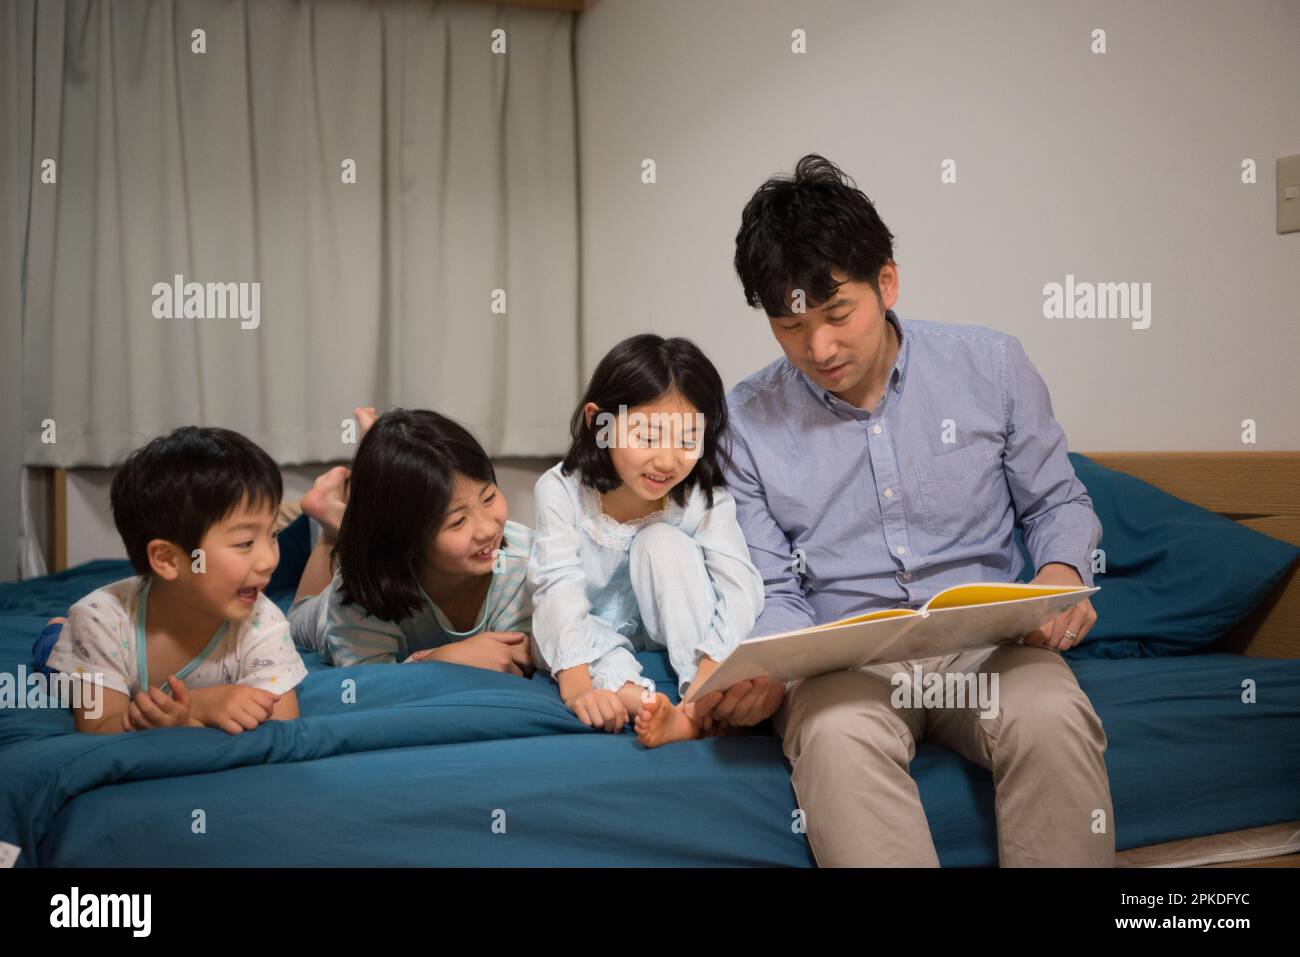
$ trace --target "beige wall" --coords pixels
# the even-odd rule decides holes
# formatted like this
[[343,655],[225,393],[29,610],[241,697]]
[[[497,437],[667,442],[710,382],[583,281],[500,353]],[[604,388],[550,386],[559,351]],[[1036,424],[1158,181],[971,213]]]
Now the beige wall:
[[[896,236],[904,317],[990,325],[1018,335],[1050,386],[1055,409],[1076,450],[1241,449],[1241,420],[1256,420],[1259,449],[1300,449],[1296,362],[1300,346],[1300,235],[1274,233],[1274,159],[1300,150],[1300,3],[1290,0],[1047,3],[1030,0],[991,3],[732,0],[600,0],[579,17],[577,48],[582,228],[583,376],[618,339],[643,330],[692,336],[717,363],[728,386],[779,355],[764,318],[744,305],[731,263],[739,212],[757,184],[809,151],[821,151],[856,177]],[[1071,273],[1088,282],[1152,282],[1152,327],[1136,331],[1124,320],[1049,320],[1042,317],[1042,287]],[[80,472],[69,482],[69,562],[122,555],[107,507],[108,473]],[[501,475],[514,519],[532,523],[532,481],[550,462],[507,463]],[[302,494],[316,468],[286,469],[286,495]],[[1258,163],[1258,184],[1239,182],[1244,157]],[[808,53],[790,53],[791,30],[806,30]],[[957,184],[940,183],[940,163],[957,160]],[[1094,28],[1106,30],[1107,54],[1088,51]],[[644,158],[657,161],[657,183],[639,181]]]
[[[576,50],[579,103],[584,375],[619,338],[645,330],[693,337],[714,359],[728,386],[780,355],[763,316],[746,308],[731,264],[740,211],[753,190],[771,173],[789,171],[804,152],[822,152],[853,175],[896,235],[902,293],[896,310],[906,318],[989,325],[1018,336],[1051,389],[1055,411],[1076,450],[1300,449],[1296,364],[1300,351],[1300,233],[1275,234],[1274,160],[1300,151],[1300,3],[1290,0],[915,2],[731,0],[600,0],[580,17]],[[1080,281],[1152,283],[1152,326],[1139,331],[1123,320],[1048,320],[1043,317],[1043,286],[1071,273]],[[1256,420],[1258,444],[1242,446],[1241,421]],[[1241,184],[1241,161],[1256,160],[1258,184]],[[957,183],[940,183],[940,163],[957,160]],[[1089,52],[1093,29],[1105,29],[1108,53]],[[807,53],[791,53],[791,30],[806,30]],[[644,158],[656,160],[657,183],[639,180]]]

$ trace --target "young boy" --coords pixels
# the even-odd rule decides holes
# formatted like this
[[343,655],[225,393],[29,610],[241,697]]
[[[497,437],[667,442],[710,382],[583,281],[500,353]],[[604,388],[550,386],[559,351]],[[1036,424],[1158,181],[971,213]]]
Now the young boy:
[[307,672],[292,643],[286,618],[262,592],[280,558],[273,526],[282,493],[281,474],[272,459],[253,442],[230,430],[187,426],[154,440],[130,455],[115,476],[110,490],[113,518],[138,576],[114,582],[76,602],[47,661],[49,668],[102,681],[102,714],[92,719],[83,708],[74,708],[77,731],[113,733],[172,726],[215,727],[233,734],[253,729],[267,719],[292,719],[300,715],[294,690]]

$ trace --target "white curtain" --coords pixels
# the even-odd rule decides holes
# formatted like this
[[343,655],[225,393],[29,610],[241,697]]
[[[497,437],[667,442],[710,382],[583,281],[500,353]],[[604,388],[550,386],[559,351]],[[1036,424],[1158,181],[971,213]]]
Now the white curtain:
[[34,37],[36,10],[33,0],[0,5],[0,581],[12,580],[20,567],[41,567],[38,547],[32,556],[34,541],[26,531],[22,457],[24,422],[22,399],[23,367],[23,294],[28,218],[32,186],[33,95],[35,87]]
[[[33,22],[35,55],[23,335],[25,462],[35,465],[111,465],[148,437],[183,423],[227,426],[250,436],[284,465],[350,457],[341,423],[356,404],[434,408],[466,424],[492,455],[545,455],[560,452],[578,387],[576,149],[571,13],[449,2],[158,0],[154,2],[68,2],[21,5]],[[168,307],[157,284],[173,285],[178,274],[186,284],[209,284],[242,283],[248,306],[256,282],[261,301],[255,329],[251,318],[157,318]],[[5,64],[3,99],[20,78]],[[46,158],[54,160],[55,184],[41,182]],[[343,182],[348,161],[355,164],[355,183]]]

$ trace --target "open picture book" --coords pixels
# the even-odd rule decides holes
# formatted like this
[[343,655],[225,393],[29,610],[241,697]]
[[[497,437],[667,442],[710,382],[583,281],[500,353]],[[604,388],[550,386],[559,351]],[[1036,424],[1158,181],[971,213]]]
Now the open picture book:
[[691,686],[685,700],[689,701],[715,690],[723,691],[742,680],[763,676],[782,682],[875,664],[940,656],[970,649],[1016,641],[1101,589],[1097,587],[1037,585],[1024,583],[971,583],[944,588],[919,609],[884,609],[809,628],[746,640],[725,659],[708,679]]

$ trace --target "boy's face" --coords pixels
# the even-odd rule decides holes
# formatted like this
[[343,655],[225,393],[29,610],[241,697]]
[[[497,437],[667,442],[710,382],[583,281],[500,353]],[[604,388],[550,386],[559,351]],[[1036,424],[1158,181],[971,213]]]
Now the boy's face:
[[869,384],[866,380],[878,357],[890,348],[891,336],[884,313],[896,303],[898,292],[898,271],[891,261],[882,268],[879,276],[880,296],[869,283],[851,281],[840,269],[831,270],[831,277],[841,284],[827,301],[816,306],[809,304],[802,315],[769,317],[773,332],[790,362],[820,387],[854,404]]
[[259,593],[264,589],[279,561],[279,546],[276,533],[271,531],[278,511],[273,503],[264,503],[255,510],[246,500],[208,529],[200,544],[203,554],[202,572],[194,572],[194,559],[179,566],[178,584],[190,590],[194,600],[204,611],[228,620],[243,621],[251,615]]

